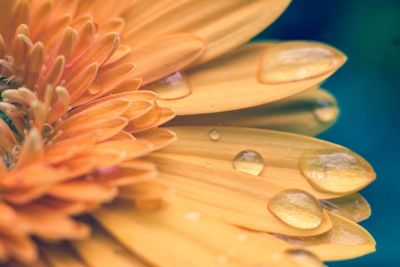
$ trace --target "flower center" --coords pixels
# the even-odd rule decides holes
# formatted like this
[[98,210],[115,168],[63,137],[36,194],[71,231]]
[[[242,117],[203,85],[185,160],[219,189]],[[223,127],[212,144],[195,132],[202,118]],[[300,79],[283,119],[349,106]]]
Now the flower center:
[[27,88],[22,87],[16,82],[4,77],[0,77],[0,157],[3,168],[8,170],[12,169],[16,166],[27,136],[30,131],[34,130],[38,132],[40,137],[38,140],[40,147],[49,144],[56,134],[54,128],[59,121],[55,121],[50,123],[47,121],[50,110],[50,105],[54,102],[58,100],[58,97],[53,98],[55,91],[65,91],[65,88],[58,88],[54,89],[49,86],[44,96],[40,99],[36,93]]

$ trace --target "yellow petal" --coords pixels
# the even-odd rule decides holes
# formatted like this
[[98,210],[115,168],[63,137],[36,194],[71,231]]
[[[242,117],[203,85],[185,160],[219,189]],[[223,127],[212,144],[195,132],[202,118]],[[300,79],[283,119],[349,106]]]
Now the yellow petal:
[[205,52],[196,62],[196,64],[202,63],[216,57],[237,46],[246,42],[273,22],[284,10],[289,4],[290,0],[274,0],[250,1],[246,0],[214,1],[209,0],[203,1],[198,1],[194,0],[188,1],[160,1],[150,6],[143,0],[132,6],[132,9],[124,13],[124,17],[127,22],[125,38],[127,43],[133,46],[145,40],[150,40],[156,37],[179,33],[189,33],[201,39],[205,44]]
[[371,214],[371,209],[369,204],[366,199],[363,198],[361,194],[356,193],[351,195],[339,198],[326,200],[321,200],[321,203],[324,208],[330,211],[330,213],[336,214],[351,220],[358,222],[362,221],[368,218]]
[[[187,80],[190,87],[191,94],[179,99],[169,100],[159,100],[159,105],[172,108],[176,111],[177,115],[188,115],[228,111],[257,106],[279,100],[290,96],[294,94],[310,88],[322,82],[336,71],[345,60],[344,55],[334,49],[318,43],[307,42],[285,43],[256,43],[245,45],[213,61],[190,70],[184,75]],[[261,78],[260,73],[263,69],[263,60],[267,61],[268,57],[264,59],[265,55],[270,50],[275,53],[275,46],[283,46],[283,50],[298,46],[302,47],[306,46],[310,49],[319,49],[322,47],[332,53],[336,63],[333,67],[320,72],[316,75],[309,77],[303,77],[293,80],[289,75],[287,81],[279,83],[267,83]],[[295,57],[289,62],[300,63],[293,66],[288,70],[284,68],[282,72],[284,76],[288,72],[295,72],[292,68],[301,73],[306,65],[302,64],[302,58]],[[229,95],[229,101],[225,100]],[[283,64],[287,64],[285,60]]]
[[132,56],[128,59],[136,64],[137,68],[136,74],[142,78],[144,84],[154,81],[183,68],[198,58],[203,53],[203,42],[199,39],[192,35],[181,34],[164,37],[154,40],[150,43],[144,44],[142,47],[138,47],[132,51]]
[[261,128],[291,132],[309,135],[316,135],[326,130],[336,121],[339,111],[334,97],[324,90],[309,89],[305,91],[272,103],[266,104],[262,106],[234,111],[196,115],[178,116],[171,121],[168,125],[212,125]]
[[143,267],[148,266],[145,264],[135,256],[123,247],[119,242],[114,239],[109,235],[100,229],[96,227],[94,227],[92,235],[89,239],[73,242],[72,244],[75,249],[84,261],[91,266],[100,267],[108,267],[112,266],[125,267]]
[[[277,233],[282,233],[293,236],[304,236],[315,235],[327,231],[331,225],[328,217],[323,213],[322,223],[314,229],[308,230],[303,230],[292,227],[280,221],[267,207],[269,201],[278,193],[285,189],[262,180],[258,177],[254,177],[237,172],[231,168],[216,160],[211,160],[208,164],[207,159],[193,158],[168,154],[160,155],[157,153],[151,155],[150,160],[156,163],[159,169],[160,176],[171,188],[175,189],[177,194],[194,207],[200,211],[226,221],[232,224],[251,229],[262,231]],[[172,170],[171,162],[175,162]]]
[[260,266],[264,264],[268,266],[292,266],[287,259],[280,254],[283,249],[288,248],[286,244],[267,235],[260,235],[240,229],[200,213],[188,206],[177,205],[176,199],[156,211],[150,212],[142,212],[126,205],[114,206],[102,209],[95,213],[96,219],[117,239],[130,250],[152,264],[163,267],[170,267],[191,266],[195,267],[214,266],[220,266],[226,264],[233,267],[244,266]]
[[[255,192],[264,182],[284,188],[297,188],[311,193],[320,199],[335,198],[355,192],[365,187],[375,179],[375,174],[371,166],[359,156],[340,146],[314,138],[298,135],[267,130],[229,127],[213,127],[197,126],[195,127],[173,127],[169,129],[177,134],[178,140],[157,154],[162,154],[164,159],[169,154],[170,161],[165,160],[166,170],[170,171],[169,165],[175,165],[174,159],[178,160],[188,158],[191,164],[198,166],[205,166],[207,159],[209,165],[233,171],[233,160],[240,151],[250,150],[258,152],[263,158],[263,169],[258,176],[247,176],[256,181]],[[311,155],[324,155],[325,151],[338,151],[340,157],[335,163],[344,168],[337,173],[331,165],[333,173],[325,173],[328,181],[344,180],[349,182],[342,185],[346,190],[342,192],[341,188],[334,188],[336,192],[323,190],[308,181],[315,181],[304,175],[311,171],[311,175],[323,174],[323,168],[327,161],[317,162],[321,164],[313,169],[313,162],[307,161]],[[210,132],[213,128],[219,132],[220,138],[216,141],[210,138]],[[329,160],[336,156],[333,154],[323,159]],[[302,168],[299,163],[302,162],[308,169]],[[354,180],[346,180],[351,176]],[[243,173],[235,170],[239,174]],[[348,164],[353,162],[355,165]]]
[[374,252],[376,243],[372,236],[363,228],[354,222],[337,215],[330,214],[333,225],[332,229],[326,233],[318,236],[307,238],[279,237],[296,246],[302,247],[316,254],[322,259],[326,261],[342,260],[354,258],[362,256],[366,254]]

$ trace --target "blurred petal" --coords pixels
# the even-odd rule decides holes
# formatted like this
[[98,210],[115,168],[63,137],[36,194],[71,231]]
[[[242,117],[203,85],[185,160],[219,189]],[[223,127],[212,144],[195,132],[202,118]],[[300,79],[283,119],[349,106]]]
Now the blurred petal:
[[268,266],[294,266],[280,253],[289,246],[268,235],[261,235],[248,231],[240,229],[192,210],[190,206],[184,205],[176,199],[164,204],[162,209],[152,212],[140,212],[126,205],[114,205],[96,212],[95,217],[105,229],[127,248],[144,259],[151,264],[162,267],[173,266],[191,266],[196,267],[229,265],[234,267],[243,266],[260,266],[264,264]]
[[144,41],[148,41],[161,36],[166,36],[178,33],[187,33],[197,37],[205,43],[205,50],[203,54],[196,62],[196,64],[202,63],[216,57],[233,48],[247,41],[260,32],[275,20],[284,10],[289,4],[290,0],[241,0],[219,1],[206,0],[200,1],[195,0],[183,1],[170,0],[162,1],[158,1],[149,6],[147,0],[140,0],[128,11],[123,16],[127,23],[124,37],[126,43],[134,47]]
[[309,89],[305,91],[275,102],[252,108],[225,112],[197,115],[178,116],[171,121],[168,125],[208,125],[231,126],[241,127],[262,128],[291,132],[308,135],[316,135],[328,129],[336,120],[339,113],[335,98],[330,94],[323,90]]

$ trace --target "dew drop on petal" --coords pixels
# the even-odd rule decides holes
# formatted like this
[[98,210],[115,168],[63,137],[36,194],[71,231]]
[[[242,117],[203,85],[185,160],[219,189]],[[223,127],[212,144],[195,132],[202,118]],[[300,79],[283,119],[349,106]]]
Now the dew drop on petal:
[[156,94],[157,93],[160,99],[169,100],[179,99],[189,95],[191,92],[191,88],[188,79],[181,72],[177,72],[165,78],[158,81],[151,86]]
[[196,222],[200,220],[202,216],[201,213],[194,211],[189,211],[184,214],[186,215],[184,215],[187,220],[194,222]]
[[275,195],[268,203],[268,207],[271,212],[278,218],[283,222],[293,227],[301,229],[314,229],[318,227],[322,222],[323,218],[323,211],[317,199],[309,193],[302,190],[294,189],[290,189],[281,192]]
[[338,110],[335,104],[329,101],[324,100],[320,100],[316,102],[316,106],[314,108],[313,113],[318,120],[323,123],[328,123],[332,122],[337,118],[338,114]]
[[286,252],[289,257],[296,265],[296,266],[303,267],[322,267],[326,266],[318,259],[318,257],[311,253],[311,252],[300,249],[293,249],[286,251]]
[[264,168],[264,161],[261,155],[261,154],[256,151],[250,150],[243,150],[236,155],[233,160],[233,167],[238,170],[242,172],[257,176],[261,173]]
[[338,67],[343,60],[341,55],[333,49],[327,46],[320,44],[293,42],[284,42],[286,43],[277,44],[270,47],[263,56],[259,73],[259,78],[261,82],[268,84],[279,84],[307,79],[319,76],[328,73]]
[[300,167],[303,174],[309,181],[314,188],[320,191],[324,191],[334,193],[345,193],[359,190],[365,186],[373,180],[375,176],[374,172],[369,164],[363,159],[350,151],[344,150],[317,150],[303,154],[300,160]]
[[208,133],[208,135],[210,139],[210,140],[214,141],[218,141],[221,137],[221,135],[218,129],[211,129]]
[[102,89],[102,87],[100,83],[96,83],[96,82],[92,84],[88,90],[89,94],[94,95],[99,93]]
[[210,168],[211,166],[211,165],[210,161],[207,160],[205,164],[206,166],[206,168]]
[[228,260],[228,257],[226,255],[220,254],[222,255],[218,255],[217,258],[217,263],[223,265],[227,264]]
[[245,233],[240,233],[237,238],[237,241],[240,242],[245,242],[247,239],[247,234]]

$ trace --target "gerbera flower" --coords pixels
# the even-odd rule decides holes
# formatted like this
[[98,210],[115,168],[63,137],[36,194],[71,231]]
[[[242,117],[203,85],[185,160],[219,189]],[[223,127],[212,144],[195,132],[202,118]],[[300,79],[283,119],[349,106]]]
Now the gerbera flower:
[[[1,176],[0,259],[8,265],[47,266],[322,266],[321,260],[340,260],[360,256],[374,250],[374,239],[357,223],[370,215],[369,205],[357,192],[375,179],[375,173],[363,158],[343,147],[301,135],[248,127],[266,128],[313,135],[327,129],[336,119],[338,112],[334,98],[317,86],[344,64],[345,56],[330,46],[313,42],[265,42],[243,45],[277,18],[289,4],[288,0],[177,1],[165,0],[152,3],[140,0],[109,1],[91,0],[0,0],[0,86]],[[169,128],[159,127],[169,121]]]

